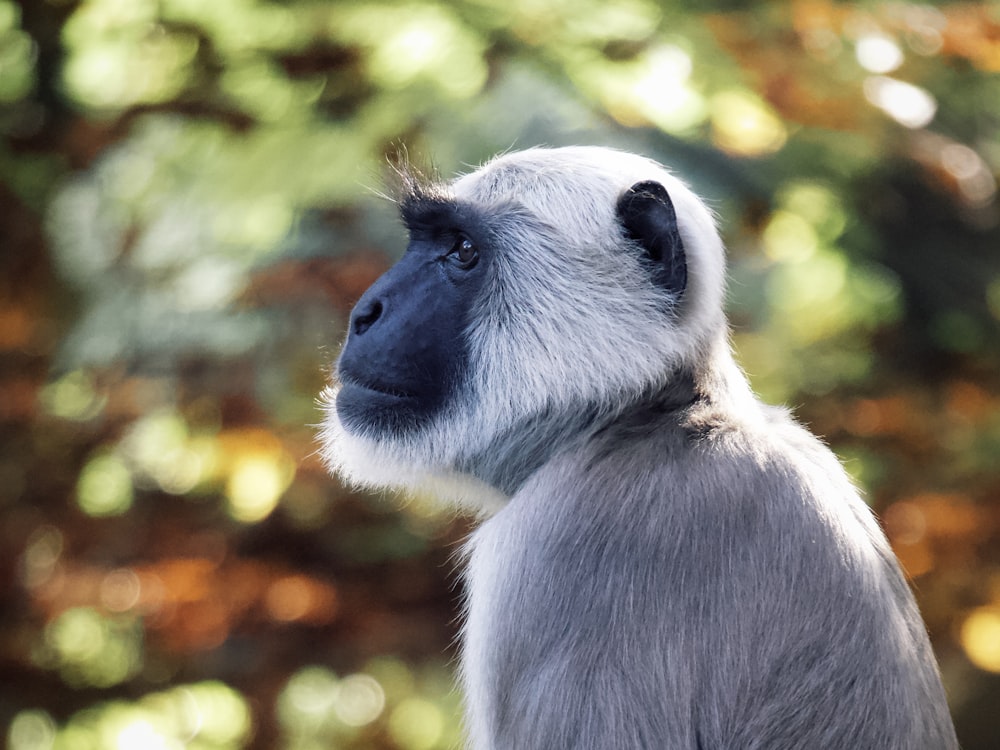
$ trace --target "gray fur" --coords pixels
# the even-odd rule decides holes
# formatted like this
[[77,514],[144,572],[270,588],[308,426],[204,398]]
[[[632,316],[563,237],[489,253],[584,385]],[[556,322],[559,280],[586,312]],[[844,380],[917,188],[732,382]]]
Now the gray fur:
[[[505,257],[472,326],[473,362],[461,399],[416,438],[347,434],[331,406],[326,432],[328,461],[347,478],[367,485],[441,489],[465,503],[497,509],[474,531],[465,548],[466,599],[461,663],[471,747],[477,750],[765,750],[818,749],[938,750],[957,746],[938,672],[916,604],[880,529],[832,453],[783,411],[757,402],[731,357],[722,310],[722,248],[707,211],[680,182],[650,161],[599,149],[566,149],[507,155],[438,193],[498,209],[494,237]],[[660,298],[645,283],[614,218],[614,198],[635,181],[662,180],[676,205],[692,280],[682,300]]]

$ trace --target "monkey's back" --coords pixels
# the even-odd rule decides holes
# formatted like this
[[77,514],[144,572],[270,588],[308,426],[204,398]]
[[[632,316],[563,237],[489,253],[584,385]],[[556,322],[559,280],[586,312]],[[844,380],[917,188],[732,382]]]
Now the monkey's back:
[[732,420],[720,411],[696,407],[677,411],[644,411],[637,419],[625,418],[575,448],[561,453],[535,473],[504,509],[478,529],[470,541],[468,622],[464,656],[473,736],[498,738],[493,748],[699,748],[957,748],[927,637],[914,601],[881,531],[831,452],[782,412],[762,409],[759,420]]

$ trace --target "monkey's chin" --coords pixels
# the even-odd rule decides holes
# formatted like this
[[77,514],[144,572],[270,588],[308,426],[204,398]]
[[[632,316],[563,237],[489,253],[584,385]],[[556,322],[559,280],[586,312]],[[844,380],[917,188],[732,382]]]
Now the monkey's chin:
[[505,505],[510,498],[495,488],[472,476],[438,465],[431,461],[433,450],[421,442],[418,432],[383,434],[369,421],[362,425],[352,426],[344,419],[341,396],[346,386],[329,387],[322,396],[326,417],[320,429],[321,454],[329,471],[337,476],[347,485],[370,490],[392,490],[414,495],[431,496],[446,504],[456,506],[483,517],[492,515]]

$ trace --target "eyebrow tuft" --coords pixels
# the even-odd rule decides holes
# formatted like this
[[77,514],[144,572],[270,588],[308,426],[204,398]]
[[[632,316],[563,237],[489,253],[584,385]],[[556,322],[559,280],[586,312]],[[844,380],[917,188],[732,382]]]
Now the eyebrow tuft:
[[462,225],[465,212],[453,201],[440,198],[422,196],[409,198],[400,204],[400,215],[405,225],[410,229],[455,229]]

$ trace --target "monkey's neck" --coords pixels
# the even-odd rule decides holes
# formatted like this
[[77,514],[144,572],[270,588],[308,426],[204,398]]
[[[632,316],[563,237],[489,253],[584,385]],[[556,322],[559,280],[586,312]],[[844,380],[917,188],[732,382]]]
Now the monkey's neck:
[[613,408],[595,402],[560,408],[551,407],[526,418],[498,436],[486,449],[462,461],[457,468],[496,489],[506,497],[512,497],[533,473],[557,455],[613,430],[623,439],[641,439],[654,432],[675,430],[679,440],[695,439],[718,426],[737,421],[752,420],[763,412],[745,376],[733,358],[727,332],[724,328],[704,346],[696,365],[680,364],[674,368],[661,387],[649,390]]
[[[643,394],[626,405],[613,411],[596,404],[578,405],[570,409],[549,408],[521,421],[495,439],[487,449],[463,461],[458,469],[496,488],[507,497],[513,496],[534,472],[559,453],[577,447],[608,429],[616,428],[648,431],[673,424],[679,425],[690,408],[706,397],[698,382],[698,376],[687,367],[675,371],[663,387]],[[648,418],[651,411],[657,416],[653,421]]]

